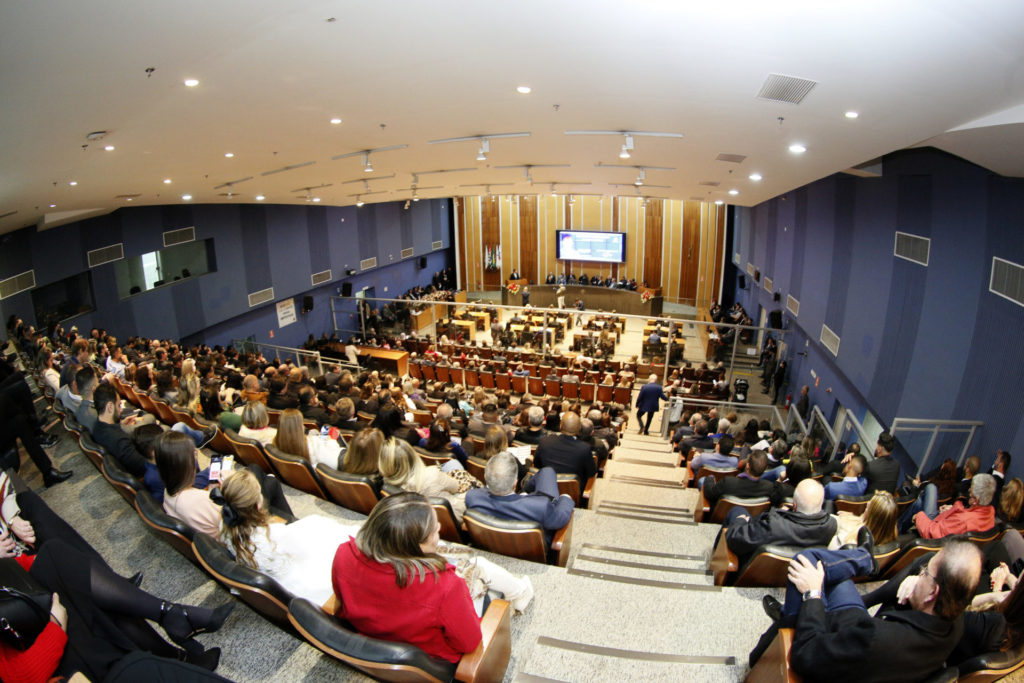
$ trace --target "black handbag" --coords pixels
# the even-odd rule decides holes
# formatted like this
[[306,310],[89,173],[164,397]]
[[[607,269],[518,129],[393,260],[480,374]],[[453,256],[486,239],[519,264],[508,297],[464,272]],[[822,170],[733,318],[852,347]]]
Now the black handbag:
[[41,585],[12,558],[2,558],[0,562],[0,641],[20,651],[24,651],[30,647],[49,622],[53,594]]

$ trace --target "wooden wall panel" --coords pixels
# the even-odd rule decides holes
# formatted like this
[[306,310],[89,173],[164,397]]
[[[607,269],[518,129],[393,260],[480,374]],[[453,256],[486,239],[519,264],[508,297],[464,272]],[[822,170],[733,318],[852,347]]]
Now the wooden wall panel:
[[538,283],[544,282],[547,271],[542,274],[538,266],[539,262],[538,255],[539,250],[538,239],[538,196],[521,196],[518,203],[518,238],[520,270],[522,276]]
[[483,200],[481,214],[481,249],[480,257],[483,264],[483,278],[484,289],[495,290],[503,284],[502,274],[500,270],[492,270],[487,268],[486,256],[489,249],[494,251],[500,244],[500,203],[497,197],[491,196]]
[[662,256],[662,295],[669,301],[675,300],[678,295],[679,284],[677,274],[680,268],[682,206],[680,202],[672,200],[663,200],[664,220],[664,230]]
[[469,202],[468,198],[457,197],[453,200],[457,218],[457,223],[456,228],[458,237],[457,242],[458,247],[456,256],[459,265],[458,270],[459,280],[456,286],[460,289],[469,289],[469,283],[471,280],[468,269],[467,256],[466,206]]
[[725,251],[725,235],[726,231],[725,224],[726,208],[723,206],[712,205],[708,204],[706,209],[715,216],[715,222],[717,233],[714,269],[711,292],[711,300],[716,301],[720,301],[721,295],[721,287],[722,273],[726,256]]
[[663,223],[663,206],[661,200],[645,200],[644,208],[645,213],[643,272],[642,278],[638,278],[638,282],[646,281],[654,286],[661,286],[661,260],[662,240],[664,228]]
[[688,304],[697,298],[697,287],[700,276],[699,270],[701,253],[700,247],[701,221],[703,202],[683,202],[682,237],[680,248],[681,264],[679,276],[679,292],[678,297]]

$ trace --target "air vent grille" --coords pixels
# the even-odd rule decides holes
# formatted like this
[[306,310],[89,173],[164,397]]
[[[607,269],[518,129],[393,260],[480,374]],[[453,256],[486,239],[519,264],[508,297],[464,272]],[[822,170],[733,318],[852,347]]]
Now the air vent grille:
[[702,186],[714,187],[718,187],[720,185],[720,181],[701,181],[699,184]]
[[823,324],[820,337],[821,342],[834,356],[838,356],[840,337],[833,332],[828,326]]
[[930,239],[907,233],[896,231],[895,238],[894,255],[901,258],[917,263],[924,266],[928,266],[930,247]]
[[776,74],[769,74],[757,95],[758,98],[795,104],[799,104],[817,83],[811,80]]
[[311,285],[316,286],[330,281],[333,279],[332,275],[332,271],[329,269],[311,275]]
[[414,248],[406,248],[402,250],[400,255],[402,259],[408,258],[414,255]]
[[4,299],[19,293],[26,291],[35,287],[35,282],[34,271],[30,270],[4,280],[0,281],[0,299]]
[[787,309],[794,317],[798,317],[799,314],[800,302],[795,298],[791,295],[787,295]]
[[88,263],[90,268],[118,260],[123,259],[123,243],[119,243],[90,251],[87,253]]
[[739,164],[743,162],[747,158],[746,155],[721,153],[716,157],[716,161],[720,161]]
[[194,241],[195,239],[195,230],[194,226],[164,232],[163,237],[164,247],[168,247]]
[[765,291],[769,292],[773,292],[773,283],[772,279],[766,276],[763,280],[763,287]]
[[1024,266],[993,256],[993,262],[990,283],[990,291],[1010,300],[1024,307]]
[[735,252],[733,257],[733,261],[737,266],[741,265],[742,261],[741,255],[739,252]]
[[248,296],[249,307],[253,307],[262,304],[273,301],[274,297],[274,289],[272,287],[266,289],[251,293]]
[[756,269],[755,269],[754,265],[748,262],[746,268],[746,273],[752,277],[753,277],[754,274]]
[[366,270],[377,266],[377,261],[376,256],[372,258],[366,259],[360,261],[360,270]]
[[431,245],[431,249],[434,250],[441,249],[443,246],[443,241],[433,241]]

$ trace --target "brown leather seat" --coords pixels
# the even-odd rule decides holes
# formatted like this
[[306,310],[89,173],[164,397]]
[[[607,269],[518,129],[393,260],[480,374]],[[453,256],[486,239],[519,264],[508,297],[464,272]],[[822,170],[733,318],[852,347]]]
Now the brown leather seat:
[[283,482],[295,488],[320,498],[327,499],[326,494],[310,462],[302,457],[283,452],[270,443],[264,447],[265,456]]
[[275,471],[266,456],[261,443],[257,440],[239,436],[234,430],[226,429],[224,433],[225,438],[230,442],[237,459],[246,465],[256,465],[266,473],[274,475]]
[[546,547],[543,527],[538,522],[515,520],[499,517],[479,510],[467,509],[463,517],[464,524],[474,545],[495,553],[541,563],[546,563],[551,558],[560,566],[564,566],[568,559],[572,521],[554,533],[550,550]]
[[371,476],[350,474],[330,467],[322,463],[317,466],[316,471],[328,499],[346,508],[362,514],[368,515],[379,500],[380,494],[379,479]]

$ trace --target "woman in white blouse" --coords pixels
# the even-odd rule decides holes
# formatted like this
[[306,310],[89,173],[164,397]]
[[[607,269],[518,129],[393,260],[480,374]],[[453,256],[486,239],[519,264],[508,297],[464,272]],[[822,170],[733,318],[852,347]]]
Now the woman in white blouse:
[[318,464],[323,463],[332,468],[338,469],[339,459],[342,449],[341,444],[336,440],[321,436],[320,432],[313,430],[306,434],[302,412],[296,409],[287,409],[282,412],[273,445],[278,449],[286,453],[300,457],[310,462],[314,469]]
[[277,433],[277,429],[269,426],[269,416],[265,405],[256,401],[249,401],[242,412],[242,425],[239,430],[239,436],[254,439],[265,445],[273,443]]

